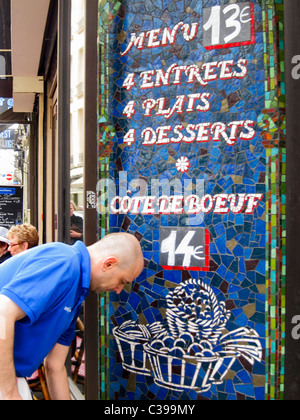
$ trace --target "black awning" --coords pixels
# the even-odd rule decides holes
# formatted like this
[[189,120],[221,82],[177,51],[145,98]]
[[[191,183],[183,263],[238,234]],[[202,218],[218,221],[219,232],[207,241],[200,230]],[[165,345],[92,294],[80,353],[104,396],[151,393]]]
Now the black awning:
[[26,113],[15,113],[14,114],[13,109],[9,109],[0,115],[0,123],[3,124],[7,124],[7,128],[11,125],[15,123],[22,124],[29,124],[30,122],[30,115]]

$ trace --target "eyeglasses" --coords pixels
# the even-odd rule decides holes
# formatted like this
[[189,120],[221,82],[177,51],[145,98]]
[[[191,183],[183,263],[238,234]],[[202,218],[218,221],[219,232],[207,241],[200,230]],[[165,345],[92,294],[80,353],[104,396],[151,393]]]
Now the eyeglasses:
[[18,243],[14,244],[9,244],[10,249],[11,248],[22,245],[22,243]]

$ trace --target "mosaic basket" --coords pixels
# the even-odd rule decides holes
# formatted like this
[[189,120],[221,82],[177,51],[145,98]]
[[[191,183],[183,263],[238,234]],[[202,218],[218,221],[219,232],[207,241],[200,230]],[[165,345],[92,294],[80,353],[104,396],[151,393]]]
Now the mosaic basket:
[[200,341],[205,340],[210,340],[213,344],[217,344],[224,332],[226,323],[219,326],[212,327],[211,324],[207,326],[203,325],[199,325],[200,323],[196,321],[190,320],[182,321],[175,312],[171,309],[167,309],[167,315],[168,325],[171,333],[175,338],[186,332],[190,333],[196,338]]
[[148,360],[148,356],[144,349],[144,345],[151,342],[156,337],[164,336],[166,332],[162,324],[158,322],[149,326],[140,325],[132,321],[127,321],[120,327],[114,328],[113,333],[116,340],[119,352],[121,357],[123,368],[131,372],[148,376],[151,376],[150,364]]
[[121,327],[116,327],[113,331],[118,347],[122,361],[123,368],[131,372],[138,373],[149,376],[151,376],[151,372],[146,365],[147,356],[143,349],[144,344],[148,343],[151,339],[151,335],[147,328],[134,322],[129,321],[124,323]]
[[222,384],[225,377],[236,359],[234,354],[221,356],[213,353],[206,356],[193,356],[185,354],[183,350],[179,348],[168,349],[154,349],[152,344],[147,344],[143,347],[149,356],[153,372],[155,382],[158,386],[162,386],[174,391],[183,392],[189,390],[193,390],[200,393],[209,391],[212,385]]
[[226,325],[230,317],[230,311],[226,310],[224,302],[218,302],[216,296],[211,288],[200,281],[191,279],[178,287],[167,296],[167,321],[170,332],[173,337],[178,337],[184,333],[192,334],[197,341],[208,340],[213,344],[217,344],[224,333]]

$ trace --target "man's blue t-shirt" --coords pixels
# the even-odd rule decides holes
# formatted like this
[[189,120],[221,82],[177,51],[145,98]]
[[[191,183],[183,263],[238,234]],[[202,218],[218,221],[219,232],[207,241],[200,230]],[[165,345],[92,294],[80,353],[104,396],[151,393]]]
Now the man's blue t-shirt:
[[62,345],[69,346],[75,337],[75,325],[83,302],[89,293],[91,270],[91,263],[89,254],[85,245],[81,242],[77,242],[74,246],[70,246],[60,243],[46,244],[15,256],[0,266],[0,295],[4,295],[10,299],[26,313],[27,317],[16,323],[15,330],[14,357],[16,373],[20,377],[30,377],[41,364],[46,357],[57,343]]

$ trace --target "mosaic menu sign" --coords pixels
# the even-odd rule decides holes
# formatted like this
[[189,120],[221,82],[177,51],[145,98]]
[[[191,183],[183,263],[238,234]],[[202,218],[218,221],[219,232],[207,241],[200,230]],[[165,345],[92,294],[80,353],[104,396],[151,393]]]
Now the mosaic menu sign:
[[111,232],[126,231],[140,238],[147,266],[131,290],[111,296],[110,317],[113,336],[110,344],[111,358],[111,397],[134,399],[195,399],[200,396],[210,399],[237,399],[241,395],[250,399],[263,399],[265,367],[263,356],[265,336],[265,252],[266,236],[265,213],[265,151],[262,142],[259,120],[265,105],[262,18],[261,6],[255,1],[231,3],[224,1],[181,1],[171,0],[154,2],[146,1],[120,2],[109,30],[109,61],[111,68],[109,84],[108,124],[115,129],[109,160],[110,181],[114,184],[113,193],[109,198]]

